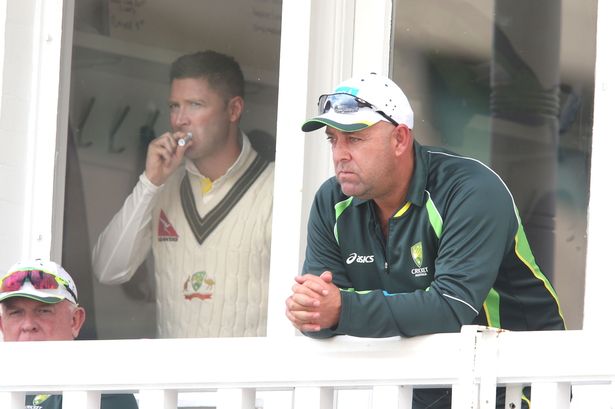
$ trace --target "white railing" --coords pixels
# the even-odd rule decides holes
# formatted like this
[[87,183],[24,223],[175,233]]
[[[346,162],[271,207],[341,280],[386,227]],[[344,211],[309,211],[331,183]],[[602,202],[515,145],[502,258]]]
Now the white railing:
[[340,336],[327,340],[314,340],[301,336],[282,338],[160,339],[28,343],[0,343],[0,409],[24,409],[24,395],[29,392],[64,393],[64,409],[98,409],[101,392],[129,392],[137,394],[140,409],[169,409],[178,407],[178,397],[189,392],[209,392],[211,405],[226,409],[252,409],[256,406],[274,407],[274,402],[256,400],[257,393],[284,391],[290,398],[284,408],[305,409],[341,408],[340,393],[349,390],[368,391],[368,401],[362,407],[378,409],[411,407],[413,387],[453,386],[453,409],[494,408],[496,385],[507,386],[507,409],[520,408],[520,390],[523,385],[532,385],[532,409],[570,408],[570,385],[610,385],[615,376],[614,339],[585,331],[505,332],[468,325],[460,333],[431,335],[411,338],[364,339]]

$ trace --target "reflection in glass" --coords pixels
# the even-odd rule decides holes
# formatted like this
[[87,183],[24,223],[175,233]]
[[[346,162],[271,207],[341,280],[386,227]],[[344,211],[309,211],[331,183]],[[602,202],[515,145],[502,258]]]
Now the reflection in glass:
[[89,317],[81,337],[105,339],[156,337],[156,304],[153,260],[147,259],[129,282],[120,286],[104,286],[92,278],[90,251],[100,233],[131,191],[143,169],[147,144],[155,137],[170,129],[167,101],[169,94],[169,65],[180,55],[206,49],[212,49],[233,56],[240,64],[246,79],[246,102],[240,127],[269,160],[273,159],[274,151],[271,146],[275,141],[281,0],[237,0],[221,3],[196,0],[131,2],[99,0],[76,1],[71,75],[69,151],[67,169],[63,261],[71,271],[78,271],[79,287],[90,292],[86,307]]
[[552,280],[558,292],[569,328],[580,328],[582,317],[589,177],[588,173],[592,124],[595,52],[596,1],[575,0],[534,2],[526,0],[516,2],[451,0],[439,2],[411,0],[395,3],[394,40],[392,76],[410,96],[416,116],[414,136],[424,144],[445,146],[458,153],[474,157],[489,165],[501,175],[513,193],[537,260],[543,270]]

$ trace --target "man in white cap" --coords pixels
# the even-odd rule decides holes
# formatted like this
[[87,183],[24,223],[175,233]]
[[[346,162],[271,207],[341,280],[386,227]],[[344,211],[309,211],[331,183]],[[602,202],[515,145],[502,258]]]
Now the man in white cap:
[[[85,320],[85,310],[79,306],[77,288],[72,278],[61,266],[54,262],[37,259],[14,264],[0,279],[0,331],[2,331],[4,341],[29,341],[72,340],[76,338]],[[102,394],[101,399],[101,409],[137,409],[136,400],[132,394]],[[39,394],[26,396],[26,409],[60,409],[62,404],[62,395]]]
[[[302,275],[298,277],[286,302],[286,315],[295,327],[310,337],[323,338],[341,335],[364,337],[412,336],[444,332],[458,332],[463,325],[476,324],[512,330],[564,330],[564,322],[555,291],[536,263],[509,190],[497,174],[480,162],[442,149],[420,145],[413,136],[414,115],[407,97],[393,81],[380,75],[368,74],[351,78],[320,98],[318,116],[307,121],[301,129],[308,132],[324,127],[331,146],[336,175],[324,183],[316,194],[309,218],[306,256]],[[450,389],[415,390],[413,408],[447,408],[451,406]]]

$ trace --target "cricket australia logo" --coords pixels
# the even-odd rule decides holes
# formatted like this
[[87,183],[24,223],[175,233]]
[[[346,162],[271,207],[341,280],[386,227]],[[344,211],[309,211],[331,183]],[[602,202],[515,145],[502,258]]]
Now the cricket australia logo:
[[197,299],[202,300],[208,300],[212,298],[215,285],[215,280],[204,271],[200,271],[192,274],[185,280],[183,287],[184,298],[187,300]]
[[32,402],[35,408],[41,408],[43,407],[39,405],[41,405],[47,400],[49,399],[51,395],[47,394],[39,394],[34,397]]
[[423,255],[422,242],[419,242],[411,246],[411,255],[413,259],[415,264],[418,268],[422,266],[423,259]]
[[411,274],[415,277],[422,277],[427,275],[428,271],[428,267],[422,267],[423,259],[423,253],[422,242],[418,242],[411,246],[410,251],[413,260],[417,268],[411,269]]

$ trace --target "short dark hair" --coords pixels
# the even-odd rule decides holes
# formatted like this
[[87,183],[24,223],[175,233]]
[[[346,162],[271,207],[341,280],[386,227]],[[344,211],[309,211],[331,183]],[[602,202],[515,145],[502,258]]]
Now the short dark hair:
[[211,50],[207,50],[181,56],[172,63],[170,71],[170,80],[192,78],[203,78],[208,80],[209,85],[229,98],[237,96],[244,97],[244,77],[240,67],[233,57]]

